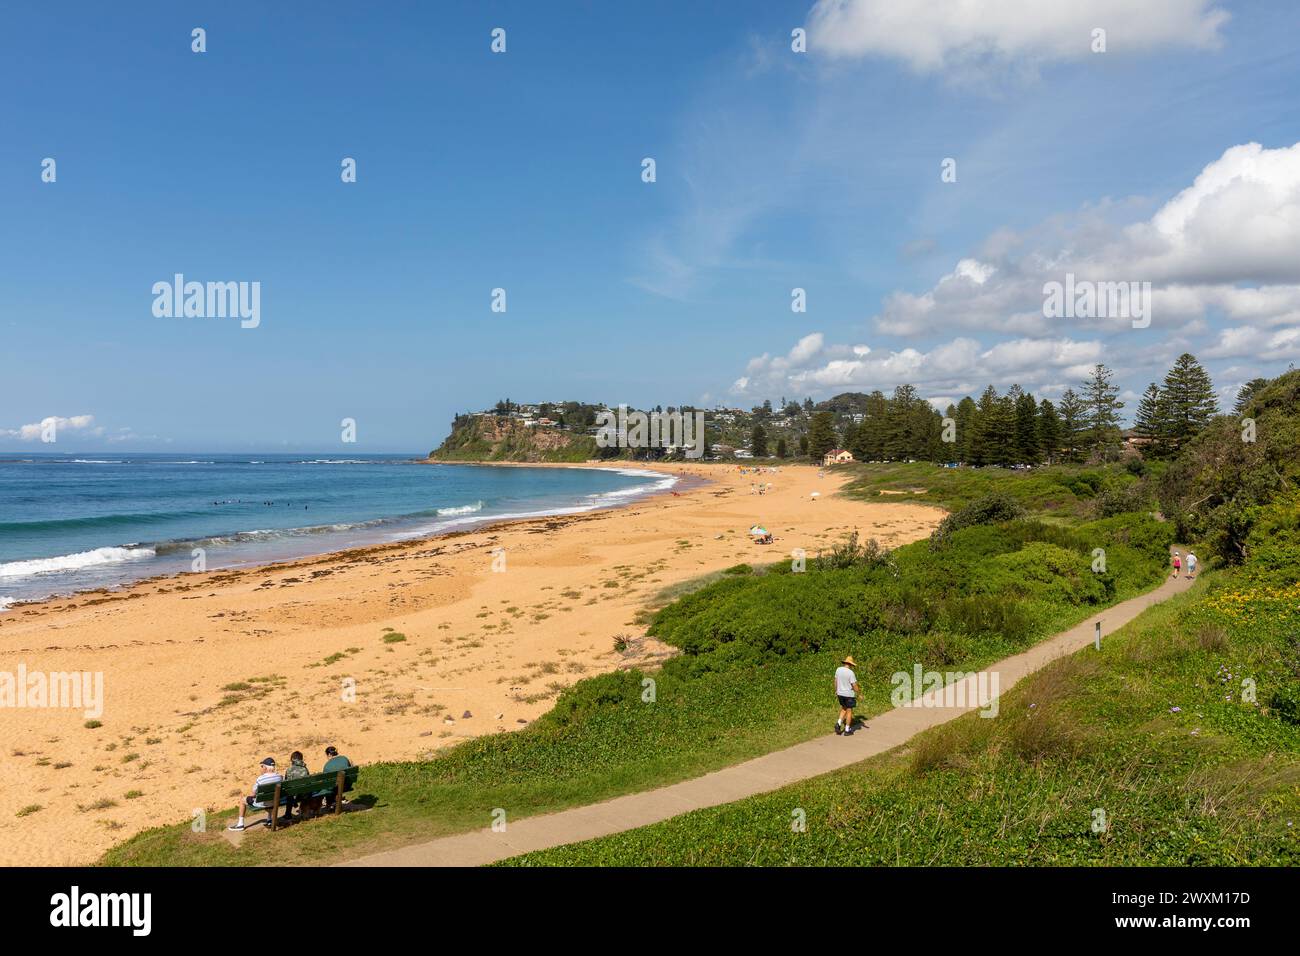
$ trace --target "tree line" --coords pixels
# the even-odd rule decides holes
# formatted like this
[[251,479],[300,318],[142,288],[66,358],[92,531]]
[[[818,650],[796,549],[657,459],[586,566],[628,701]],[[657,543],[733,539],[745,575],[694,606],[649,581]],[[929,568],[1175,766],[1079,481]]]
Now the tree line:
[[[941,414],[911,385],[899,385],[890,397],[878,390],[866,396],[861,421],[846,420],[837,428],[834,413],[820,410],[811,417],[805,452],[817,461],[834,448],[847,448],[858,461],[919,460],[1005,466],[1117,459],[1123,451],[1121,412],[1124,407],[1111,369],[1099,362],[1078,389],[1067,387],[1057,402],[1041,399],[1015,384],[1002,394],[991,384],[975,399],[967,396]],[[1152,384],[1138,406],[1135,433],[1160,454],[1170,454],[1203,429],[1218,411],[1210,376],[1192,355],[1183,354],[1159,386]]]

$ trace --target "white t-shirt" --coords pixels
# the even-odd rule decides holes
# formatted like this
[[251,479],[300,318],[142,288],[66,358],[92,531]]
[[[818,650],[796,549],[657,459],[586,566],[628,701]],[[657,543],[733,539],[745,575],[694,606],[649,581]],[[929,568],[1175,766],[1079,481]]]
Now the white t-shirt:
[[1187,556],[1187,565],[1189,569],[1194,569],[1197,563],[1197,557],[1193,554],[1189,553]]
[[856,684],[856,676],[853,670],[845,665],[841,665],[835,672],[836,695],[845,697],[854,696],[853,684]]
[[[255,787],[261,787],[262,785],[279,783],[283,781],[282,775],[273,771],[259,774]],[[255,807],[265,808],[268,804],[259,802],[254,804]],[[256,796],[256,788],[253,795]]]

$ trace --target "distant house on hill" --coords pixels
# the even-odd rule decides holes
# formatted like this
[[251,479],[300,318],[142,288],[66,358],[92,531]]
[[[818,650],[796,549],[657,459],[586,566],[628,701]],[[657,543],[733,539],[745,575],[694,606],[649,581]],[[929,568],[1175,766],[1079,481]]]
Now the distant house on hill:
[[1121,432],[1121,436],[1124,447],[1126,451],[1138,451],[1145,446],[1152,444],[1154,439],[1149,436],[1140,435],[1135,429],[1127,429]]
[[844,449],[833,449],[824,455],[824,466],[854,462],[855,460],[851,452]]

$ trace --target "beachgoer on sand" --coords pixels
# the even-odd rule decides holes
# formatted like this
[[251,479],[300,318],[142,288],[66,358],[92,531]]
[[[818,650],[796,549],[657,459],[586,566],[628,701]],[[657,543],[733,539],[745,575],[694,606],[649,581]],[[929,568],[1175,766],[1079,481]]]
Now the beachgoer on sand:
[[1173,577],[1177,579],[1180,575],[1182,565],[1180,552],[1176,549],[1173,554]]
[[270,805],[265,803],[255,803],[255,797],[258,787],[268,784],[280,783],[284,778],[277,772],[275,760],[271,757],[266,757],[258,766],[259,772],[251,794],[246,796],[243,801],[238,807],[238,820],[227,829],[234,830],[243,830],[245,826],[244,814],[246,809],[264,809],[268,811],[264,825],[270,825]]
[[835,691],[840,708],[840,715],[835,726],[835,734],[840,735],[852,735],[853,710],[856,705],[856,696],[859,690],[856,675],[852,668],[856,666],[854,659],[850,654],[844,658],[835,672],[834,679]]

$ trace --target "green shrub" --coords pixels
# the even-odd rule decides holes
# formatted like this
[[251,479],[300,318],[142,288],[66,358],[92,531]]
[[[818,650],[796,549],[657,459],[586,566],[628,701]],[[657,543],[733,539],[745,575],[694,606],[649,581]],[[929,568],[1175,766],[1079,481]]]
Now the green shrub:
[[623,704],[640,699],[642,674],[638,671],[628,670],[605,674],[583,680],[563,691],[552,709],[543,718],[547,723],[560,727],[579,722],[594,711]]
[[1126,484],[1116,483],[1107,486],[1094,500],[1094,509],[1098,517],[1105,518],[1127,513],[1141,511],[1150,507],[1150,497],[1145,484],[1141,482],[1130,482]]
[[1010,596],[1047,598],[1052,601],[1073,606],[1099,603],[1106,600],[1115,590],[1110,576],[1092,572],[1089,557],[1048,542],[1029,542],[1018,551],[996,556],[988,562],[988,571],[972,586],[977,592]]
[[846,536],[843,541],[834,545],[829,555],[819,555],[814,565],[820,570],[841,570],[860,565],[868,567],[893,567],[889,550],[882,547],[876,539],[870,539],[865,546],[859,544],[859,536],[856,530]]
[[1249,515],[1250,529],[1245,538],[1245,551],[1250,560],[1246,568],[1249,578],[1256,583],[1280,587],[1300,580],[1300,561],[1296,560],[1300,552],[1300,491],[1282,496],[1276,503],[1253,509]]
[[1001,492],[994,492],[980,498],[958,511],[945,517],[931,537],[932,543],[937,546],[943,544],[955,532],[971,526],[996,524],[1016,520],[1024,517],[1026,513],[1024,507],[1008,495]]
[[1078,498],[1093,498],[1106,482],[1106,476],[1104,472],[1094,471],[1086,471],[1062,477],[1061,484],[1068,489]]
[[1014,644],[1022,643],[1029,635],[1033,622],[1025,611],[1022,602],[1013,597],[984,594],[967,597],[959,597],[944,603],[944,624],[949,628],[975,637],[991,635],[1001,636]]
[[1271,696],[1269,700],[1269,711],[1288,724],[1300,725],[1300,683],[1293,682],[1278,688]]

